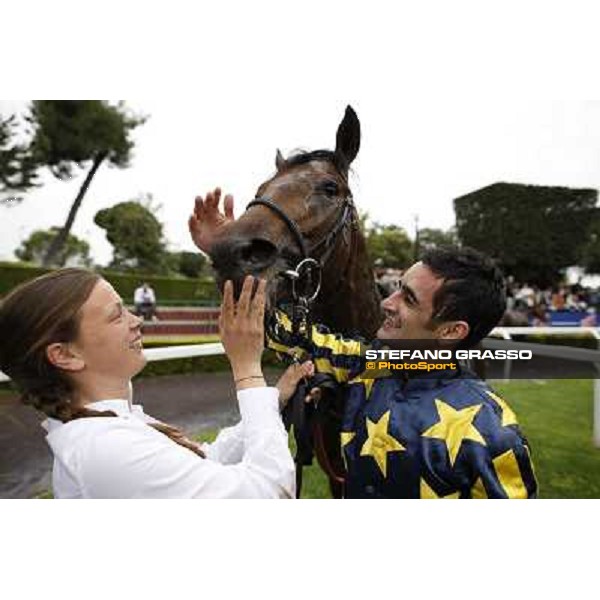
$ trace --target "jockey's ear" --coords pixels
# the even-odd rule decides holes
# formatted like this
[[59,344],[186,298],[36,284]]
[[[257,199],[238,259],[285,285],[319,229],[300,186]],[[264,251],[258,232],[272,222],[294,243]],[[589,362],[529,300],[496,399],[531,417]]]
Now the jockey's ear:
[[336,136],[336,142],[335,155],[338,160],[340,165],[343,165],[347,169],[355,158],[359,151],[361,134],[360,126],[360,122],[355,112],[352,107],[347,105],[344,117],[338,128]]
[[467,337],[470,330],[468,323],[464,321],[449,321],[441,325],[438,330],[438,339],[450,341],[458,341]]
[[275,163],[276,165],[277,171],[281,170],[285,164],[285,160],[280,150],[278,148],[277,150]]

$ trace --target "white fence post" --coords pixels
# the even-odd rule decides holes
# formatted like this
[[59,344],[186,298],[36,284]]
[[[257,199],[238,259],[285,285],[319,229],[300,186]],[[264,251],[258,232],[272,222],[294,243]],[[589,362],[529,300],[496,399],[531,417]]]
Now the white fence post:
[[[509,383],[510,379],[512,360],[510,359],[506,359],[504,367],[504,381]],[[500,333],[503,339],[508,340],[512,339],[510,332],[505,329],[501,328],[496,328],[496,332]]]
[[[600,379],[596,378],[594,381],[594,411],[593,434],[593,441],[595,447],[600,448]],[[600,373],[600,363],[596,363],[596,368]]]
[[[595,363],[596,373],[596,377],[594,381],[594,405],[593,412],[594,410],[593,427],[593,442],[595,447],[600,448],[600,370],[600,363]],[[591,334],[595,337],[600,347],[600,334],[597,329],[593,329]]]

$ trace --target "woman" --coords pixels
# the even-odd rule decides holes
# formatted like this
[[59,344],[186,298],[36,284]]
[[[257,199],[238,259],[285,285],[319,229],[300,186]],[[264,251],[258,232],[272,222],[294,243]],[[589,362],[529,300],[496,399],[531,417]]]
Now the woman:
[[140,406],[130,404],[131,378],[145,366],[140,328],[143,320],[129,312],[112,286],[97,274],[81,269],[62,269],[27,282],[10,293],[0,305],[0,369],[10,376],[23,394],[23,400],[46,415],[47,440],[54,455],[53,478],[54,496],[60,498],[294,498],[294,464],[287,445],[287,437],[279,416],[279,393],[286,401],[300,378],[313,372],[310,362],[285,372],[276,388],[267,387],[262,373],[263,325],[266,282],[260,281],[252,298],[253,277],[246,278],[238,303],[234,304],[232,282],[226,282],[220,321],[221,338],[232,367],[242,422],[221,432],[213,444],[197,445],[175,428],[162,423],[145,414]]

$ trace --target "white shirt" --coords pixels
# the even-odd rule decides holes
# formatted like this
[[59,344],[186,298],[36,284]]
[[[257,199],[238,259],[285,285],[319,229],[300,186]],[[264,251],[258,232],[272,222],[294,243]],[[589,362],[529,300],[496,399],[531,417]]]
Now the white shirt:
[[87,406],[95,410],[111,410],[119,416],[81,418],[65,424],[49,417],[42,425],[48,431],[47,440],[54,454],[53,489],[55,498],[295,498],[295,478],[294,463],[288,447],[288,439],[279,414],[278,389],[270,387],[243,389],[237,393],[241,421],[236,426],[222,429],[214,443],[202,446],[208,458],[204,459],[147,425],[155,419],[145,414],[140,405],[132,405],[126,400],[103,400]]
[[156,304],[155,294],[152,288],[144,288],[142,285],[135,290],[134,295],[134,304],[138,304],[149,303]]

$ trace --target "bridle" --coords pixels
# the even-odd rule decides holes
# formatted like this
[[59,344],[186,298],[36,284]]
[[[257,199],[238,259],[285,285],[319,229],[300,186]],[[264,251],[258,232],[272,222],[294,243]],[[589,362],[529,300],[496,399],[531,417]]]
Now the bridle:
[[[340,207],[339,216],[332,230],[321,238],[318,242],[309,249],[301,231],[296,222],[279,206],[268,196],[258,196],[247,205],[246,210],[254,206],[266,206],[283,221],[295,240],[301,252],[302,258],[293,270],[285,271],[281,274],[292,280],[292,288],[294,301],[298,301],[303,297],[310,302],[315,300],[320,290],[321,276],[321,271],[336,246],[337,238],[347,224],[354,225],[356,220],[354,216],[354,205],[352,196],[348,195],[343,200]],[[319,284],[313,287],[309,285],[309,292],[302,294],[298,291],[300,281],[304,278],[308,280],[312,279],[316,273]]]
[[[283,271],[281,275],[291,280],[293,302],[291,319],[293,333],[302,335],[310,340],[312,336],[312,306],[320,291],[322,269],[336,247],[338,237],[348,224],[351,228],[358,226],[352,196],[348,195],[343,199],[335,225],[332,230],[309,249],[301,231],[296,222],[287,215],[285,211],[270,198],[266,196],[257,197],[247,205],[246,210],[256,206],[264,206],[268,208],[282,220],[294,238],[303,256],[294,269]],[[317,453],[320,457],[328,476],[333,480],[343,484],[343,479],[336,473],[329,460],[325,449],[322,427],[316,422],[312,429],[305,416],[307,408],[304,397],[310,385],[306,382],[299,387],[287,406],[284,418],[287,429],[293,423],[297,449],[295,460],[296,466],[297,496],[300,497],[302,482],[302,466],[312,463],[313,447],[316,441]]]
[[[349,221],[349,218],[353,217],[354,203],[351,195],[347,195],[343,200],[340,207],[340,216],[337,220],[333,229],[320,240],[309,250],[305,241],[303,235],[295,221],[289,217],[283,209],[279,206],[268,196],[258,196],[247,205],[246,210],[259,205],[265,206],[273,212],[284,222],[294,238],[301,251],[303,259],[310,258],[314,259],[323,246],[324,252],[319,256],[320,265],[323,266],[329,257],[334,248],[337,237]],[[350,219],[350,224],[355,220]]]

